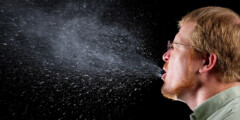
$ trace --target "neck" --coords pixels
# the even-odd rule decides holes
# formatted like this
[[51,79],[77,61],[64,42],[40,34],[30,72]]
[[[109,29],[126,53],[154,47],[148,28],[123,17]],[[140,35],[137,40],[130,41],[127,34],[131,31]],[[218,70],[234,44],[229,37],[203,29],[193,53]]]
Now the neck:
[[188,105],[191,110],[194,110],[194,108],[206,101],[206,100],[219,93],[229,88],[240,85],[240,82],[228,83],[224,83],[215,81],[211,83],[198,85],[198,86],[194,88],[190,88],[194,90],[188,90],[192,92],[185,92],[185,94],[183,95],[179,95],[179,100],[182,101]]

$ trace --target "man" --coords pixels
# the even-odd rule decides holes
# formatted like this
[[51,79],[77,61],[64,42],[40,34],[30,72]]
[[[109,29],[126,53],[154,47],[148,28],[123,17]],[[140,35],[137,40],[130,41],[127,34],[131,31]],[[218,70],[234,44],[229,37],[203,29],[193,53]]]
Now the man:
[[168,51],[163,56],[163,60],[166,62],[163,68],[166,72],[162,77],[164,84],[162,88],[162,92],[165,97],[175,100],[179,100],[185,102],[193,112],[189,117],[193,120],[240,120],[240,16],[228,8],[216,7],[210,6],[212,7],[204,7],[193,11],[184,16],[180,22],[179,20],[179,31],[176,35],[172,44],[169,40],[168,47]]

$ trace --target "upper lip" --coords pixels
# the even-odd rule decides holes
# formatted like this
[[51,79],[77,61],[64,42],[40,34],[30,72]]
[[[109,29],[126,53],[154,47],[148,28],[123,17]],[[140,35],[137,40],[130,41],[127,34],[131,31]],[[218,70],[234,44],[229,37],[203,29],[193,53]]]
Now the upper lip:
[[164,67],[163,66],[163,70],[166,74],[167,69]]
[[163,70],[166,71],[166,68],[164,67],[163,66]]
[[166,73],[167,73],[168,62],[167,64],[166,62],[163,66],[163,72],[162,70],[163,74],[162,75]]

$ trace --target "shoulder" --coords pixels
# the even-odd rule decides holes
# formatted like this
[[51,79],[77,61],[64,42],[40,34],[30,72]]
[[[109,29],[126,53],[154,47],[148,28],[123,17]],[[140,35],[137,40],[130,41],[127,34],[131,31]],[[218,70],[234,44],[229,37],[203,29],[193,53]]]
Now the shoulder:
[[224,106],[218,110],[207,119],[208,120],[239,120],[240,116],[240,97],[236,98],[228,103]]
[[229,108],[227,112],[226,117],[224,120],[239,120],[240,118],[240,97],[239,97],[235,99],[228,104],[230,105],[225,106],[227,107],[228,106]]

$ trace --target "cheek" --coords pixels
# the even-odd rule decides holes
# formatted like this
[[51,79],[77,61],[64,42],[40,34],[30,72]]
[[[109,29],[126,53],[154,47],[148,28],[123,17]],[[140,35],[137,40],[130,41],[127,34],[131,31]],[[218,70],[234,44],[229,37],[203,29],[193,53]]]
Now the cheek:
[[170,66],[171,72],[174,72],[178,75],[182,75],[182,74],[187,72],[188,68],[188,60],[185,58],[179,58],[181,57],[174,59],[170,62],[171,65]]
[[188,60],[182,59],[184,58],[180,58],[176,59],[177,58],[173,59],[169,62],[168,71],[168,73],[166,78],[170,81],[171,81],[172,84],[177,84],[177,82],[181,82],[181,79],[186,77],[188,72]]

